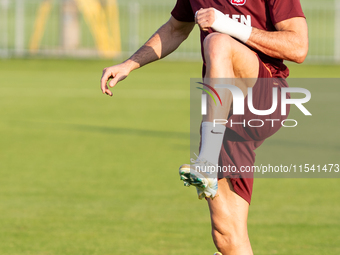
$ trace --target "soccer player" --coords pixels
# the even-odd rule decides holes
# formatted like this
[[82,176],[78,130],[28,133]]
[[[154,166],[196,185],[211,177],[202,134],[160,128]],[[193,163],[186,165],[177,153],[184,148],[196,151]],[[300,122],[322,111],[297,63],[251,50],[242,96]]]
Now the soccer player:
[[[140,49],[127,60],[121,64],[104,69],[101,81],[101,88],[102,92],[112,96],[109,87],[113,87],[128,76],[131,71],[166,56],[175,50],[188,36],[196,23],[201,28],[201,45],[203,61],[203,72],[204,82],[214,88],[214,78],[254,78],[253,82],[235,82],[235,86],[242,90],[245,97],[250,86],[253,90],[253,97],[260,100],[254,101],[254,108],[259,109],[270,109],[273,86],[279,88],[288,86],[284,80],[289,74],[288,68],[283,64],[283,60],[289,60],[298,63],[302,63],[307,55],[308,47],[308,31],[306,22],[299,0],[177,0],[176,5],[172,11],[170,19],[162,26],[156,32]],[[246,255],[253,254],[247,232],[247,219],[253,184],[253,178],[242,178],[221,173],[215,178],[210,178],[194,171],[190,165],[183,165],[180,169],[180,174],[186,185],[192,185],[196,186],[199,198],[206,198],[210,210],[213,240],[219,252],[225,255]],[[231,111],[232,99],[230,91],[226,90],[219,90],[220,97],[227,103],[222,106],[215,106],[208,97],[208,113],[203,118],[201,129],[201,141],[200,154],[194,164],[233,166],[238,169],[242,166],[250,166],[254,164],[255,158],[254,150],[268,137],[276,132],[279,128],[270,126],[252,129],[237,125],[232,128],[224,125],[213,125],[213,119],[228,118],[240,122],[242,118],[248,119],[252,117],[251,113],[246,108],[244,116],[234,116]],[[283,78],[274,82],[270,79],[261,83],[258,78]],[[271,118],[280,120],[286,116],[281,116],[276,112]]]

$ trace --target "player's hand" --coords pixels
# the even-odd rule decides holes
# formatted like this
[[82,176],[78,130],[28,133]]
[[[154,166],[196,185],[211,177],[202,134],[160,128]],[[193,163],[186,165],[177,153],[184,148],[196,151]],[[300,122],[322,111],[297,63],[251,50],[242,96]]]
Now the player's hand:
[[103,73],[101,79],[101,88],[102,92],[110,96],[114,94],[109,90],[108,85],[112,88],[120,81],[124,80],[128,75],[131,71],[131,70],[126,63],[121,63],[121,64],[105,68],[104,67]]
[[205,9],[200,9],[200,10],[196,12],[195,19],[195,21],[199,26],[201,30],[206,31],[211,27],[215,20],[215,13],[214,8],[207,8]]

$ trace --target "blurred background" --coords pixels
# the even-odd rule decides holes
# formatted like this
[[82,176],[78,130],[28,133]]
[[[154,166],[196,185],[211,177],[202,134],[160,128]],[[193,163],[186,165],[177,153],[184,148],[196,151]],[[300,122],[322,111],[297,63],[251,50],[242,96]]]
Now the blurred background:
[[[132,53],[154,33],[159,26],[168,20],[169,14],[173,7],[173,1],[129,1],[103,0],[25,0],[1,0],[0,4],[1,16],[1,39],[0,48],[2,57],[35,56],[63,56],[85,58],[91,57],[106,58],[117,58],[127,56]],[[193,36],[173,57],[180,58],[199,58],[197,36]]]
[[[178,175],[178,167],[190,160],[190,78],[199,78],[201,74],[199,32],[197,27],[179,49],[167,58],[134,71],[113,89],[113,98],[101,94],[99,82],[103,68],[119,63],[140,47],[170,16],[175,0],[0,0],[0,255],[85,255],[134,254],[209,255],[216,251],[210,236],[209,212],[205,201],[197,200],[195,188],[185,188]],[[339,164],[340,153],[338,129],[340,122],[339,109],[340,85],[337,78],[329,86],[326,77],[340,78],[340,0],[301,0],[309,27],[310,49],[305,64],[299,65],[287,62],[293,77],[323,78],[301,84],[295,79],[297,85],[312,91],[312,101],[306,106],[314,115],[295,129],[282,129],[257,149],[256,165],[265,164],[279,165],[283,162],[302,164]],[[248,222],[250,239],[255,254],[340,255],[340,185],[339,178],[310,179],[256,178]],[[296,119],[303,119],[297,112]]]
[[[112,58],[127,57],[132,53],[153,34],[155,30],[169,18],[169,14],[174,5],[173,1],[147,0],[138,1],[128,0],[28,0],[0,0],[1,25],[0,30],[0,58],[31,56],[62,56],[82,58],[94,57],[103,58]],[[307,62],[324,62],[335,63],[340,61],[340,0],[303,0],[301,1],[310,29],[310,48]],[[189,38],[170,58],[183,60],[192,59],[199,60],[198,28],[193,32]]]

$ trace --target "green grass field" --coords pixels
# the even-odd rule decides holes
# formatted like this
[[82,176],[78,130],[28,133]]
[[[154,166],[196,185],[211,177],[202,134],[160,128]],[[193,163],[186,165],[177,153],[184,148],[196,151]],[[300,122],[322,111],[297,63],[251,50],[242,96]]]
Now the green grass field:
[[[189,161],[190,147],[189,120],[189,78],[200,76],[200,63],[159,62],[136,71],[127,79],[115,88],[113,98],[102,95],[98,85],[102,69],[114,63],[107,61],[45,60],[7,60],[0,63],[0,255],[58,255],[161,254],[212,255],[215,251],[210,235],[210,221],[206,202],[197,200],[195,188],[185,188],[179,180],[177,166]],[[340,196],[339,179],[256,179],[249,219],[249,233],[255,254],[306,255],[340,255]],[[291,65],[292,77],[339,77],[340,66],[325,66]],[[298,139],[294,146],[287,147],[290,155],[298,155],[314,145],[309,136]],[[270,141],[258,150],[259,161],[271,160],[276,154],[277,143]],[[339,158],[339,135],[329,133],[331,148],[322,148],[335,159]]]

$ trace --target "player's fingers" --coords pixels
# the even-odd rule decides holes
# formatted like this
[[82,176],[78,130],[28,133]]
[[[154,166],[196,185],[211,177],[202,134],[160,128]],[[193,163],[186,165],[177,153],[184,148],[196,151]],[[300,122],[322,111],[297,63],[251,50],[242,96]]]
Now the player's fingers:
[[198,24],[201,30],[205,31],[209,31],[208,30],[212,25],[213,23],[209,21],[203,20],[205,21],[203,21],[199,23]]
[[106,95],[112,96],[113,94],[109,89],[107,85],[108,84],[105,84],[104,91],[103,93],[108,94]]
[[197,21],[200,22],[206,21],[212,24],[215,20],[215,14],[210,12],[208,13],[206,13],[201,15],[197,17]]
[[114,78],[110,80],[109,85],[109,87],[113,88],[118,82],[119,80],[119,75],[117,74]]
[[117,73],[110,82],[109,85],[110,87],[114,87],[117,83],[123,80],[127,77],[128,74],[122,73]]
[[197,23],[197,18],[200,11],[204,9],[202,7],[200,10],[196,11],[195,16],[195,23]]
[[200,23],[205,22],[203,21],[208,21],[209,19],[209,15],[203,14],[205,15],[199,15],[197,18],[197,22]]
[[200,9],[202,10],[197,11],[196,19],[195,19],[197,24],[198,24],[204,20],[208,19],[207,18],[207,15],[205,11],[204,13],[204,9]]
[[106,89],[105,92],[106,95],[113,96],[113,93],[108,89]]
[[211,26],[215,20],[215,11],[211,8],[207,9],[205,9],[201,11],[198,12],[196,19],[197,19],[197,23],[203,25],[202,23],[207,22],[209,27],[210,26]]
[[111,73],[106,70],[108,69],[104,69],[103,72],[103,74],[101,78],[101,89],[104,94],[108,88],[107,86],[107,82],[111,76]]
[[210,27],[208,22],[206,21],[202,21],[198,23],[199,26],[201,30],[206,31],[210,28],[208,27]]
[[211,8],[207,8],[209,9],[201,9],[198,11],[197,12],[196,18],[198,19],[203,18],[212,17],[214,14],[214,10]]

